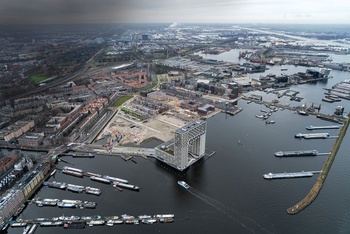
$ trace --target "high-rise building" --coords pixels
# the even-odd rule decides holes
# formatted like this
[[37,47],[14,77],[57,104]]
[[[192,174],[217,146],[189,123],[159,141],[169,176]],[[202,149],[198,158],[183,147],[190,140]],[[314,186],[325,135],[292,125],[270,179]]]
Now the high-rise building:
[[194,163],[200,159],[205,155],[206,135],[206,121],[199,120],[186,125],[184,127],[180,128],[175,131],[175,138],[158,146],[155,148],[156,154],[156,158],[165,163],[181,171],[185,170],[187,168]]

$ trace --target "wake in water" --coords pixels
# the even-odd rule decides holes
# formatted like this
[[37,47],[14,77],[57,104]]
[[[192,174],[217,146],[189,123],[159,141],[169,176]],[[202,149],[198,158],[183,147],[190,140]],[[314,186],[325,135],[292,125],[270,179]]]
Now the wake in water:
[[250,232],[255,233],[254,229],[257,229],[260,234],[262,230],[263,231],[267,233],[272,233],[272,232],[266,229],[252,219],[227,206],[203,193],[199,191],[192,187],[190,187],[189,192],[190,193],[201,200],[209,205],[210,205],[219,211],[224,214],[230,219],[241,225],[243,227],[250,231]]

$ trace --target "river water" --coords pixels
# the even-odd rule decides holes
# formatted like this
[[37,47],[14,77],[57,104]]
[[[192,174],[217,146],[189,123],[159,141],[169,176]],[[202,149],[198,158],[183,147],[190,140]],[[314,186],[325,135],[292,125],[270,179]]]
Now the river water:
[[[186,173],[180,174],[152,159],[135,158],[136,163],[131,161],[127,162],[118,157],[108,156],[101,156],[91,159],[64,158],[73,166],[88,171],[128,179],[129,183],[138,185],[142,188],[140,192],[124,190],[120,192],[111,186],[94,182],[86,178],[78,178],[59,173],[49,180],[63,181],[80,185],[102,188],[102,194],[99,196],[80,194],[43,187],[35,196],[43,198],[76,199],[98,202],[97,209],[62,209],[55,207],[38,207],[29,204],[19,218],[57,217],[63,215],[98,215],[105,216],[127,214],[133,215],[174,213],[176,217],[174,223],[164,224],[158,223],[151,225],[132,225],[124,224],[112,227],[87,227],[82,230],[65,230],[61,227],[38,228],[35,233],[187,233],[325,233],[350,233],[350,198],[350,186],[348,182],[350,178],[350,131],[345,137],[321,192],[313,203],[298,215],[287,215],[286,209],[301,200],[309,191],[317,179],[317,174],[310,178],[305,178],[267,181],[263,179],[262,174],[271,172],[319,171],[327,156],[291,158],[278,158],[273,155],[277,151],[315,149],[323,153],[329,152],[335,141],[335,138],[320,140],[302,140],[294,138],[294,134],[307,132],[306,125],[327,125],[334,124],[311,116],[301,116],[287,110],[280,110],[272,114],[269,120],[275,120],[276,124],[268,124],[255,117],[265,106],[240,100],[237,105],[244,110],[233,117],[220,113],[209,119],[207,127],[207,148],[216,151],[215,155],[196,164]],[[338,104],[322,103],[324,89],[349,77],[349,73],[332,70],[331,74],[334,78],[324,82],[294,86],[290,89],[300,91],[299,95],[305,98],[303,103],[322,104],[321,113],[333,113],[335,105],[343,105],[348,113],[350,106],[349,101],[343,100]],[[177,180],[185,180],[192,188],[188,191],[176,184]],[[22,233],[23,228],[9,228],[7,233]],[[336,136],[339,132],[338,128],[321,132],[327,132],[332,136]],[[261,92],[266,101],[274,96]],[[287,99],[280,100],[297,106],[301,103],[292,102]],[[306,71],[305,67],[295,67],[295,70]],[[148,142],[148,148],[153,146],[158,142]],[[57,166],[61,168],[67,164],[60,162]],[[290,66],[287,71],[291,71],[294,66]]]

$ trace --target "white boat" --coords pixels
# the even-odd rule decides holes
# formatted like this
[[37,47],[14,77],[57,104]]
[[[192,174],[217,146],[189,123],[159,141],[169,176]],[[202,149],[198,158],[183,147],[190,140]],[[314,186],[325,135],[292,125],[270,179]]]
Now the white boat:
[[177,183],[184,188],[188,190],[190,187],[186,182],[182,181],[178,181]]

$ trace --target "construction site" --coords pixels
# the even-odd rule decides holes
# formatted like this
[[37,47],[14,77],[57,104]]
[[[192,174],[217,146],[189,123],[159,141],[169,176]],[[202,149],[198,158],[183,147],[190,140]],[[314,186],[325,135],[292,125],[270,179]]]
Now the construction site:
[[[121,110],[116,114],[101,132],[96,141],[102,142],[103,146],[107,151],[112,149],[113,147],[122,146],[128,144],[133,144],[138,145],[149,140],[154,139],[164,142],[168,141],[173,138],[175,130],[189,123],[199,119],[202,117],[196,112],[185,109],[180,107],[183,101],[182,101],[175,97],[172,97],[166,101],[166,105],[170,107],[166,111],[152,115],[149,115],[145,120],[139,120],[132,115]],[[211,112],[205,117],[209,117],[221,111],[219,109]],[[130,100],[123,106],[129,106],[133,103],[136,103],[135,100]]]

